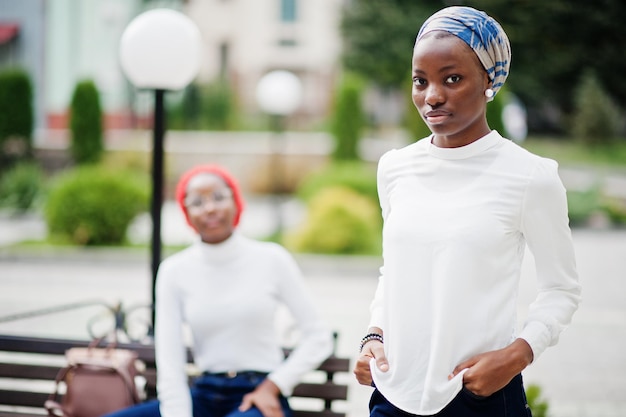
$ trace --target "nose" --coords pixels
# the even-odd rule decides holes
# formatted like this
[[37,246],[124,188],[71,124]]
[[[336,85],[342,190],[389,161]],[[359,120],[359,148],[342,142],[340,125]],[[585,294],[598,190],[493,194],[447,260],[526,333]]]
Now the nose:
[[445,97],[443,92],[443,88],[436,84],[432,83],[428,85],[425,91],[425,100],[426,104],[432,107],[436,107],[441,104],[445,102]]
[[217,201],[213,198],[209,198],[204,200],[202,204],[202,208],[207,211],[210,212],[214,211],[218,206],[219,205]]

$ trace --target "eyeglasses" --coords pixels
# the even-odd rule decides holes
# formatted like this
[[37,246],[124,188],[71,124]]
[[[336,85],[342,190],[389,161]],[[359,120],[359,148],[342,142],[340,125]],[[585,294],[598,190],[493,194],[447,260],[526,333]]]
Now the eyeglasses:
[[232,191],[224,189],[226,190],[219,190],[209,194],[197,195],[191,195],[186,198],[184,202],[185,206],[189,209],[201,209],[206,207],[208,203],[212,203],[216,206],[223,206],[231,201],[232,195]]

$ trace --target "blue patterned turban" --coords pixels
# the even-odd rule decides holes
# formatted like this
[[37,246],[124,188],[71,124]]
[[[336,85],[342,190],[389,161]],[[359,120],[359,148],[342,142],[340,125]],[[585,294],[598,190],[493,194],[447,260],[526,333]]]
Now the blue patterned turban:
[[511,58],[511,50],[508,37],[500,25],[492,18],[483,12],[466,6],[451,6],[438,11],[424,22],[416,38],[416,44],[426,34],[433,31],[445,31],[457,36],[470,46],[487,72],[492,84],[491,88],[496,94],[504,83],[508,75]]

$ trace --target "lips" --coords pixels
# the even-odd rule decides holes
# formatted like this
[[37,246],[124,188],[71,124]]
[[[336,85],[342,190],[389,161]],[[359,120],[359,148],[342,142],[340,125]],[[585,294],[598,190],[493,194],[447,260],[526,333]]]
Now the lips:
[[432,110],[425,113],[425,117],[428,122],[432,124],[436,124],[441,122],[445,119],[449,117],[451,113],[446,111],[440,110]]

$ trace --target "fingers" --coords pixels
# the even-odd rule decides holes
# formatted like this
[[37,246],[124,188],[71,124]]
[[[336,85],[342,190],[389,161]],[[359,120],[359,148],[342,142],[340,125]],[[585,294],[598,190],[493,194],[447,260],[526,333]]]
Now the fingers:
[[264,390],[259,390],[258,388],[251,393],[245,394],[238,409],[241,413],[247,411],[253,407],[256,407],[264,417],[284,417],[284,413],[277,396]]
[[353,371],[358,382],[363,385],[372,386],[373,380],[372,378],[370,364],[373,357],[375,359],[376,367],[383,372],[387,372],[389,369],[389,365],[384,351],[383,344],[377,341],[371,341],[365,345],[363,350],[357,360]]
[[361,355],[357,360],[353,372],[359,384],[364,385],[371,385],[372,381],[370,366],[371,357],[366,355]]
[[238,411],[244,412],[248,410],[252,407],[253,403],[252,398],[250,395],[245,395],[243,398],[241,403],[238,409],[240,410]]
[[383,372],[387,372],[389,370],[389,366],[385,355],[384,354],[381,356],[376,357],[376,364],[378,368],[379,369]]

